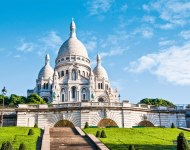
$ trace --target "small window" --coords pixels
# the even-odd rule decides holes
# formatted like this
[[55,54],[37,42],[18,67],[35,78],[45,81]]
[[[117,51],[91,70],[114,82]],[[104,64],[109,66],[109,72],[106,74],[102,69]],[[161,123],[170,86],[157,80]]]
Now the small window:
[[101,89],[103,89],[102,82],[101,84]]
[[78,70],[78,71],[80,75],[80,70]]
[[61,77],[65,76],[64,75],[64,71],[61,71]]
[[58,64],[60,61],[61,60],[58,60]]
[[80,60],[80,57],[77,57],[78,60]]
[[68,70],[66,70],[66,74],[68,75]]
[[62,58],[61,61],[64,61],[64,58]]
[[83,71],[83,76],[85,76],[85,71]]
[[66,57],[66,60],[69,60],[69,57]]
[[98,85],[98,89],[101,89],[101,86],[99,82]]

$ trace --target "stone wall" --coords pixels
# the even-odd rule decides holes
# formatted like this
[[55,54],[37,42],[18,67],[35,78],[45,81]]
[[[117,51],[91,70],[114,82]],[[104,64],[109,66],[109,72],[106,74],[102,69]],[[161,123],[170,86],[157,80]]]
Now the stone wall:
[[20,108],[16,110],[17,112],[17,126],[28,126],[33,127],[35,123],[37,123],[39,127],[43,128],[48,125],[49,127],[53,127],[59,120],[67,120],[73,123],[74,125],[75,126],[83,128],[84,127],[86,122],[88,122],[90,126],[97,126],[101,119],[106,118],[112,119],[112,120],[116,122],[119,127],[121,127],[130,128],[134,126],[138,126],[141,121],[147,121],[151,122],[154,126],[159,126],[170,127],[173,122],[176,126],[185,127],[186,127],[186,121],[185,114],[184,112],[164,111],[157,112],[149,109],[140,108],[118,107],[89,107],[85,106],[87,107],[80,107],[58,108],[48,108],[46,107],[38,109],[32,108],[33,109]]

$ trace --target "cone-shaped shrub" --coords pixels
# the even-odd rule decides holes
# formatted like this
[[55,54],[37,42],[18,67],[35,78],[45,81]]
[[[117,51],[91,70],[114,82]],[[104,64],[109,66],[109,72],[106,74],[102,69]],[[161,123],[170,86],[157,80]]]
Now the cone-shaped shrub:
[[189,150],[189,147],[187,142],[184,136],[183,132],[179,133],[179,134],[177,138],[177,150]]
[[129,148],[129,150],[135,150],[135,149],[134,145],[130,145]]
[[19,147],[19,150],[26,150],[26,145],[23,143],[21,143]]
[[171,128],[175,128],[175,124],[173,123],[172,122]]
[[13,150],[13,148],[10,142],[8,140],[6,143],[5,141],[2,145],[1,150]]
[[28,135],[34,135],[34,133],[33,129],[29,129]]
[[100,131],[97,131],[96,133],[96,137],[100,137]]
[[105,131],[103,130],[102,129],[100,138],[106,138],[107,137]]
[[34,128],[38,128],[38,126],[35,122]]
[[89,126],[88,122],[86,122],[84,128],[89,128]]

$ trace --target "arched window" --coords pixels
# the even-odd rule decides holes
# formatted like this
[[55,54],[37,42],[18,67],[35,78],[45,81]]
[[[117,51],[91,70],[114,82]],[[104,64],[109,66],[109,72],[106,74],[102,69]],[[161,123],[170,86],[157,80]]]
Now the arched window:
[[103,86],[101,82],[101,89],[103,89]]
[[46,85],[46,89],[48,89],[48,82]]
[[64,75],[64,71],[61,71],[61,77],[65,76]]
[[82,90],[82,100],[86,100],[86,89],[84,87]]
[[46,86],[44,82],[43,89],[47,88],[46,87]]
[[99,82],[98,85],[98,89],[101,89],[101,86]]
[[72,73],[72,80],[76,80],[76,70],[73,70]]
[[100,98],[98,98],[99,103],[100,102],[104,102],[104,100],[101,96]]
[[73,86],[71,89],[72,93],[72,98],[76,98],[76,87]]
[[61,101],[64,102],[65,100],[65,99],[66,93],[65,95],[66,92],[64,88],[61,90]]
[[85,78],[85,71],[83,71],[83,75]]

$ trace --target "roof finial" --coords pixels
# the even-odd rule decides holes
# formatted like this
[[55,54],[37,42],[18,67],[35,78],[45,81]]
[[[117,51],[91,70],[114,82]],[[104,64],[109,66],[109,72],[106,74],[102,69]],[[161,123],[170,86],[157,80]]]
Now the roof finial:
[[97,65],[101,65],[101,58],[99,53],[99,49],[98,51],[97,58],[96,57],[97,61]]
[[49,54],[46,54],[45,59],[45,63],[46,65],[49,64],[50,58]]
[[72,19],[70,26],[70,35],[71,39],[72,37],[76,37],[76,27],[73,16]]

